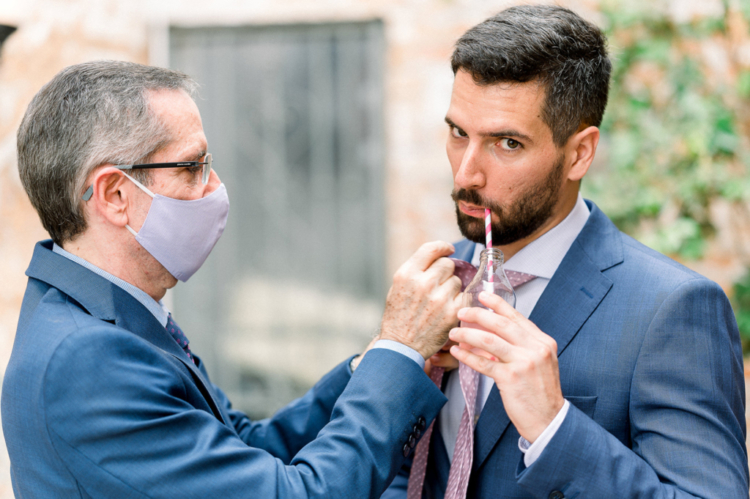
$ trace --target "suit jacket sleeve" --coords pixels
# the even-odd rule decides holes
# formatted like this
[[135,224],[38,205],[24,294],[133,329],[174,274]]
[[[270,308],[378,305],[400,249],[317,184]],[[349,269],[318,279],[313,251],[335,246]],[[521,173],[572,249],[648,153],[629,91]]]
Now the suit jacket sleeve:
[[629,411],[631,444],[629,448],[572,405],[563,424],[535,463],[526,469],[520,462],[518,480],[534,497],[545,498],[554,490],[559,490],[567,497],[746,498],[748,494],[748,473],[745,443],[744,384],[741,350],[737,328],[731,308],[721,288],[713,282],[703,279],[694,279],[679,286],[666,297],[653,318],[641,346],[632,380]]
[[384,490],[404,460],[402,449],[419,417],[432,420],[446,399],[412,360],[386,349],[368,352],[333,408],[330,421],[313,441],[298,452],[289,465],[261,449],[246,445],[234,431],[204,410],[198,410],[186,402],[184,378],[175,374],[175,364],[163,353],[128,332],[112,327],[87,327],[66,337],[56,349],[45,373],[42,405],[48,434],[54,448],[78,484],[83,497],[154,498],[235,498],[256,497],[313,498],[376,497]]
[[348,365],[351,359],[347,359],[327,374],[302,397],[285,406],[270,418],[254,422],[242,412],[234,409],[227,396],[216,385],[212,385],[219,400],[223,406],[240,438],[248,445],[263,450],[289,464],[302,447],[314,439],[320,431],[330,420],[334,405],[346,386],[351,376],[351,372]]

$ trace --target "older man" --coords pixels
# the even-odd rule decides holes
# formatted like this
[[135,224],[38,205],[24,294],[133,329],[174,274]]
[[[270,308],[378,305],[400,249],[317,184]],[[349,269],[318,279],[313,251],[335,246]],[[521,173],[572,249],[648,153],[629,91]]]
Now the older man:
[[[464,344],[450,350],[464,364],[443,383],[449,401],[440,414],[429,442],[419,442],[408,486],[408,498],[688,498],[745,498],[749,494],[742,355],[737,328],[729,302],[719,286],[621,233],[592,202],[582,200],[578,189],[594,158],[607,97],[610,71],[605,38],[598,28],[567,9],[554,6],[521,6],[510,8],[470,29],[458,40],[451,60],[455,78],[446,120],[448,127],[447,150],[454,177],[454,193],[459,226],[467,240],[457,244],[457,257],[475,262],[484,246],[484,210],[491,209],[493,242],[502,250],[516,282],[517,310],[491,294],[480,299],[491,311],[473,308],[460,311],[459,319],[480,327],[454,329],[450,338]],[[466,418],[470,406],[479,419]]]
[[167,290],[199,269],[223,231],[229,206],[226,190],[213,169],[198,110],[190,95],[195,83],[179,72],[127,63],[95,62],[66,68],[40,91],[29,106],[18,133],[18,160],[22,182],[52,240],[40,242],[35,248],[15,342],[2,393],[2,423],[10,457],[14,491],[18,497],[203,498],[258,497],[378,497],[446,399],[423,372],[424,361],[443,345],[458,308],[459,283],[446,257],[455,250],[444,242],[425,245],[399,270],[389,295],[379,338],[366,355],[335,368],[305,396],[266,421],[254,422],[233,408],[221,390],[210,383],[201,359],[190,350],[187,338],[160,301]]

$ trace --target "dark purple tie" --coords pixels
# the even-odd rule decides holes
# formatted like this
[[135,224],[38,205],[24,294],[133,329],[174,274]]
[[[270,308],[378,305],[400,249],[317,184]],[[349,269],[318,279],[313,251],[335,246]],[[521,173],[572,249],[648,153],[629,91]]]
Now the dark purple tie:
[[172,318],[171,314],[169,314],[166,329],[174,339],[182,348],[185,352],[188,357],[195,363],[195,361],[190,350],[189,345],[189,340],[180,328]]

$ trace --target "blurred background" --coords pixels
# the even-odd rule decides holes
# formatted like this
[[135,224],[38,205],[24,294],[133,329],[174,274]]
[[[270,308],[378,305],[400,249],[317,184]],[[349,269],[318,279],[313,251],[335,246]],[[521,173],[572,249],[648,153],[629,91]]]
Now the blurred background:
[[[201,85],[199,104],[216,169],[228,187],[232,207],[227,230],[202,271],[167,295],[167,302],[199,355],[207,362],[212,379],[229,393],[236,405],[255,417],[267,416],[311,386],[321,375],[368,343],[376,333],[391,274],[423,242],[438,239],[457,241],[450,169],[444,150],[447,128],[444,123],[453,77],[448,63],[454,41],[467,29],[517,0],[159,0],[0,0],[0,376],[9,359],[33,245],[46,236],[21,186],[16,165],[15,132],[28,103],[41,86],[67,65],[98,59],[117,59],[177,68],[193,76]],[[746,347],[750,353],[750,43],[750,0],[559,0],[608,32],[615,68],[597,161],[583,183],[584,195],[599,205],[625,232],[718,282],[732,298]],[[0,443],[0,499],[12,497],[7,456]]]

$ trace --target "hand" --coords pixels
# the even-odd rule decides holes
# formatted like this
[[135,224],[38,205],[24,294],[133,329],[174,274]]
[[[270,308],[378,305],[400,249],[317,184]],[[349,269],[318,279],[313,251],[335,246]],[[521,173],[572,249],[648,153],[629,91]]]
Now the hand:
[[454,252],[452,245],[440,241],[423,244],[412,257],[400,267],[394,276],[393,284],[388,293],[379,338],[397,341],[414,349],[426,359],[438,352],[448,339],[448,333],[457,321],[457,312],[461,305],[460,278],[453,276],[454,264],[446,256]]
[[459,367],[459,362],[450,352],[450,347],[457,344],[454,342],[449,340],[440,350],[426,361],[425,372],[429,375],[431,371],[431,366],[442,367],[447,372]]
[[479,296],[480,302],[496,313],[478,307],[461,309],[458,314],[459,319],[465,323],[473,323],[474,327],[458,327],[451,331],[450,338],[460,344],[451,348],[451,353],[460,361],[479,372],[493,378],[500,392],[506,412],[520,434],[530,442],[534,442],[564,406],[564,400],[560,385],[556,342],[519,313],[500,297],[483,292]]

